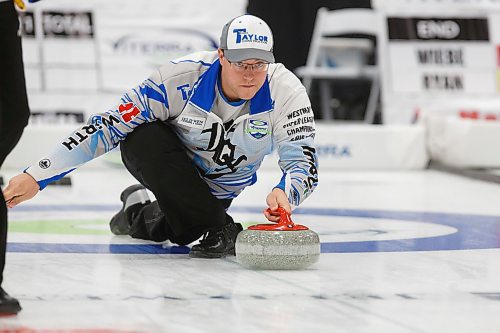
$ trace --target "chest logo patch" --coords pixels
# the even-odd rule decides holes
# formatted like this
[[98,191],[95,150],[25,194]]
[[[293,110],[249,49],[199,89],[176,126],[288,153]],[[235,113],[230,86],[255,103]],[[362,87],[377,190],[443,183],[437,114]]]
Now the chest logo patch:
[[187,116],[181,115],[179,120],[178,123],[189,127],[201,129],[204,127],[205,121],[206,119],[202,117]]
[[264,137],[268,134],[270,134],[268,122],[261,120],[249,120],[248,123],[247,127],[246,132],[256,139],[260,139]]

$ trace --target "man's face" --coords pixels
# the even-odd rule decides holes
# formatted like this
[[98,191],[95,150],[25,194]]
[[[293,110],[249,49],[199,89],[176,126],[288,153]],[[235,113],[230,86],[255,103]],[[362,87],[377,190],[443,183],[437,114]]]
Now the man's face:
[[222,67],[221,72],[222,89],[226,97],[231,101],[235,101],[241,99],[248,100],[254,97],[257,92],[265,82],[267,74],[267,63],[261,60],[253,59],[249,59],[239,63],[230,63],[224,56],[222,50],[219,49],[218,53],[220,62]]

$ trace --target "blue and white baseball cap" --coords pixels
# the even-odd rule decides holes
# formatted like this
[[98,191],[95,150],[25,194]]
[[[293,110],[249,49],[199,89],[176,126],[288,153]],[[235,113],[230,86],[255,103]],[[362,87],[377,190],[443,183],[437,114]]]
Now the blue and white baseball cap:
[[220,41],[220,47],[224,52],[224,56],[231,62],[239,62],[250,59],[259,59],[271,63],[275,62],[273,51],[273,36],[270,28],[265,21],[255,16],[246,14],[235,18],[228,22],[223,28]]

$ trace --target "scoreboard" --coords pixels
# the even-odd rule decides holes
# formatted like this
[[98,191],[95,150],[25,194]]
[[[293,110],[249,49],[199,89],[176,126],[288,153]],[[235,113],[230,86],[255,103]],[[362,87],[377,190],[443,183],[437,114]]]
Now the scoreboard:
[[379,46],[379,62],[383,87],[384,123],[411,123],[417,120],[422,112],[463,115],[473,114],[486,118],[500,118],[500,1],[402,0],[382,0],[374,2],[376,9],[380,14],[381,32]]

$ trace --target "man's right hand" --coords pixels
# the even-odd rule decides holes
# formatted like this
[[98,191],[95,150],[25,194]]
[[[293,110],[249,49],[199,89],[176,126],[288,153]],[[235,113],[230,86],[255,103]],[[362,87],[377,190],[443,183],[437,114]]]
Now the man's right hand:
[[32,176],[27,173],[23,173],[13,177],[9,182],[8,186],[3,190],[3,194],[8,208],[12,208],[18,204],[24,201],[28,200],[32,198],[39,192],[40,188],[37,182]]
[[280,220],[280,215],[278,212],[278,208],[281,207],[285,209],[291,215],[291,206],[288,200],[288,198],[285,192],[279,188],[274,188],[271,193],[267,196],[266,200],[269,210],[265,209],[263,212],[266,218],[270,221],[276,223]]

